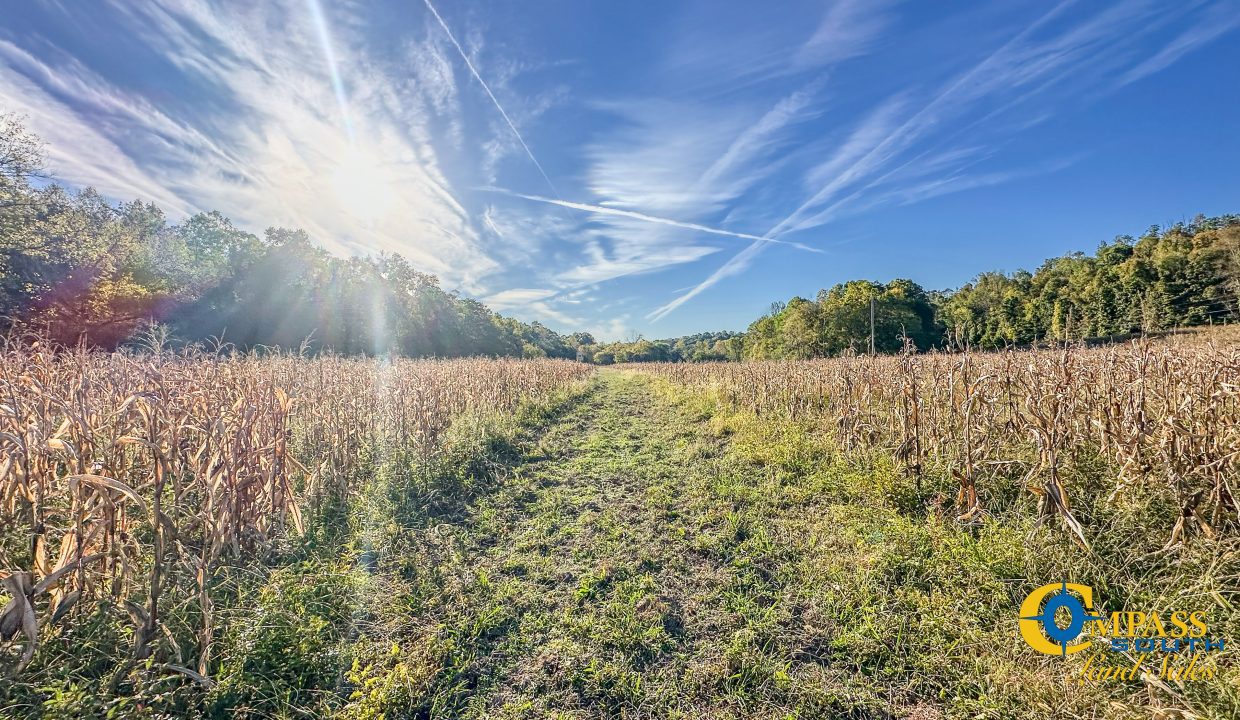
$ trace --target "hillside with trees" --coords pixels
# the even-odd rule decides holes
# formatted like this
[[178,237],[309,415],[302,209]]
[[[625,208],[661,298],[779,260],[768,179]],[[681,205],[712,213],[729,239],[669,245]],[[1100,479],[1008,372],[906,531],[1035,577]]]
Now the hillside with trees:
[[1040,341],[1079,340],[1235,321],[1238,315],[1237,292],[1240,288],[1240,216],[1230,215],[1213,218],[1202,218],[1162,230],[1155,225],[1139,238],[1124,235],[1101,245],[1092,256],[1080,252],[1046,261],[1036,272],[986,273],[944,298],[939,311],[951,343],[989,348]]
[[847,282],[819,292],[815,301],[797,297],[751,324],[743,343],[743,357],[757,359],[779,358],[804,359],[864,351],[869,347],[871,319],[873,314],[875,351],[894,352],[903,348],[903,338],[908,337],[918,348],[927,348],[937,344],[941,335],[931,297],[920,286],[909,280],[897,280],[884,284],[858,280]]
[[907,340],[916,349],[996,348],[1058,342],[1103,339],[1218,323],[1231,323],[1240,318],[1237,297],[1240,286],[1240,215],[1198,219],[1164,229],[1153,227],[1140,238],[1121,236],[1089,255],[1079,252],[1047,261],[1034,272],[985,272],[955,291],[929,292],[910,280],[898,279],[886,284],[853,280],[820,292],[814,301],[796,297],[753,322],[741,341],[744,359],[803,359],[869,351],[871,304],[873,300],[875,349],[882,354],[899,351]]

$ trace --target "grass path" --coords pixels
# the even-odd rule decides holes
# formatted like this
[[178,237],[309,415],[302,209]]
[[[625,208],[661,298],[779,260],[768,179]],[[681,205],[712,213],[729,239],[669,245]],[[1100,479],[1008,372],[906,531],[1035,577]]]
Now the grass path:
[[510,475],[472,505],[466,521],[436,526],[409,539],[405,596],[399,601],[410,623],[400,634],[423,639],[404,652],[422,660],[403,671],[425,685],[409,699],[425,716],[609,718],[616,717],[786,717],[805,705],[771,641],[780,633],[772,613],[774,585],[737,547],[750,539],[743,513],[715,490],[740,481],[723,457],[724,441],[708,431],[702,416],[657,394],[648,376],[604,370],[587,393],[525,446]]
[[683,491],[688,477],[710,472],[715,448],[701,437],[698,423],[654,396],[645,377],[603,372],[588,395],[546,429],[537,443],[526,449],[510,478],[473,508],[470,521],[451,528],[444,540],[457,570],[457,601],[445,604],[464,613],[465,637],[456,638],[461,662],[442,710],[480,717],[595,717],[668,715],[685,702],[686,684],[711,656],[702,649],[702,637],[713,636],[728,569],[692,547],[684,527],[688,498]]

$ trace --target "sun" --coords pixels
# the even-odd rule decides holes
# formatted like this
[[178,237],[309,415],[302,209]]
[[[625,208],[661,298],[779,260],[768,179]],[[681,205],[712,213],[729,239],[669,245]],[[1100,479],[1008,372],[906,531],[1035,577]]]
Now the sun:
[[340,160],[331,176],[331,184],[337,199],[344,211],[367,223],[374,223],[383,219],[391,209],[395,199],[393,187],[394,180],[384,163],[371,153],[355,149]]

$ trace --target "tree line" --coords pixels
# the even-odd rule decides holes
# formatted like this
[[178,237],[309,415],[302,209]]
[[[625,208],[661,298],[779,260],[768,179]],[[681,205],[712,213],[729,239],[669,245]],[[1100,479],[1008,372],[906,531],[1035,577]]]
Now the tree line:
[[721,331],[717,332],[705,332],[671,339],[649,340],[639,337],[633,340],[608,343],[586,344],[579,346],[578,359],[602,365],[630,362],[697,362],[741,360],[744,335],[738,332]]
[[876,353],[934,349],[991,349],[1039,344],[1113,338],[1240,320],[1240,215],[1224,215],[1161,228],[1155,225],[1139,238],[1124,235],[1104,243],[1091,255],[1079,252],[1045,261],[1035,272],[985,272],[955,291],[929,291],[907,278],[884,283],[856,279],[819,291],[814,299],[799,297],[773,304],[770,311],[751,323],[745,333],[706,333],[674,340],[638,340],[597,346],[588,358],[600,363],[618,362],[768,359],[805,359],[869,352],[872,335]]

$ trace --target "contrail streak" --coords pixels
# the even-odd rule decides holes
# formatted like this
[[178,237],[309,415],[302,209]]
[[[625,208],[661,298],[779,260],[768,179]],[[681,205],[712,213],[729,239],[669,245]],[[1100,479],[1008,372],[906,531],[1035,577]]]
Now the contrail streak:
[[438,22],[453,45],[457,50],[473,77],[477,80],[509,127],[531,161],[538,170],[554,194],[557,198],[560,194],[539,162],[534,155],[521,134],[488,85],[482,78],[453,34],[430,0],[424,0],[427,7]]
[[755,256],[764,249],[765,243],[761,241],[755,241],[729,260],[703,281],[685,293],[663,306],[646,315],[647,320],[658,321],[679,307],[724,278],[738,274],[746,269]]
[[[753,238],[753,242],[727,261],[712,274],[692,289],[646,315],[647,319],[658,321],[688,301],[726,277],[736,275],[747,269],[757,255],[763,251],[768,243],[790,244],[795,246],[808,247],[798,243],[775,239],[773,236],[783,231],[797,214],[793,213],[777,224],[763,236],[745,236]],[[812,249],[816,252],[824,252],[818,249]]]
[[545,203],[595,214],[619,216],[662,225],[717,235],[770,243],[787,245],[810,252],[821,253],[821,250],[801,243],[725,230],[695,223],[685,222],[629,210],[519,193],[499,188],[481,188],[485,191],[499,193],[535,202]]

